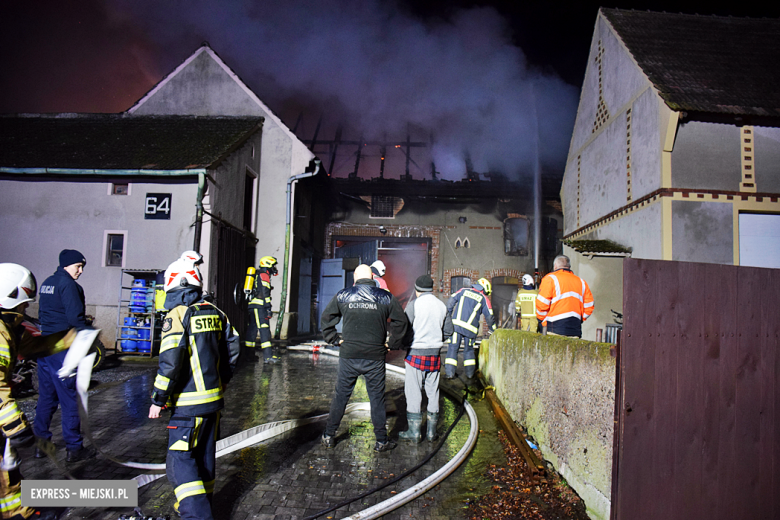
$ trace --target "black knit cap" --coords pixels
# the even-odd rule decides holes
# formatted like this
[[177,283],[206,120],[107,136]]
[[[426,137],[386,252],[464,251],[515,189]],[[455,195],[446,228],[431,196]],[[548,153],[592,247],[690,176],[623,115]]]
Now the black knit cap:
[[420,292],[433,292],[433,281],[430,275],[426,274],[418,277],[415,282],[415,289]]
[[76,250],[65,249],[60,252],[59,257],[59,267],[66,267],[70,265],[78,263],[82,263],[86,266],[86,260],[83,254]]

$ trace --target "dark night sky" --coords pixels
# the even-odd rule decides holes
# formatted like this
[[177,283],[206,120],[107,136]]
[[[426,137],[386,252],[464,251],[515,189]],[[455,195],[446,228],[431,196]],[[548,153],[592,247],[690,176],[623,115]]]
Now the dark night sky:
[[[527,129],[537,123],[549,149],[541,161],[559,170],[565,157],[599,3],[580,2],[565,8],[554,2],[438,0],[384,0],[290,0],[278,3],[244,0],[3,0],[0,4],[0,113],[45,112],[119,112],[128,108],[206,40],[249,86],[291,125],[284,107],[306,106],[371,126],[382,120],[391,132],[407,122],[426,126],[453,150],[468,141],[476,168],[505,170],[507,164],[491,163],[489,157],[506,157],[516,163],[527,159],[530,147],[517,144],[532,141]],[[732,4],[728,11],[690,2],[619,2],[609,7],[737,16],[780,16],[780,2],[770,6]],[[446,151],[435,164],[446,164]]]

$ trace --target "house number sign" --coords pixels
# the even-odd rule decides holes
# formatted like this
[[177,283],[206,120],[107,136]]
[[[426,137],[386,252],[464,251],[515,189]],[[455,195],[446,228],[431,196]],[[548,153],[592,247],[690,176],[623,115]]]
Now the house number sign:
[[161,219],[170,220],[171,210],[171,200],[172,194],[168,193],[147,193],[145,200],[144,219]]

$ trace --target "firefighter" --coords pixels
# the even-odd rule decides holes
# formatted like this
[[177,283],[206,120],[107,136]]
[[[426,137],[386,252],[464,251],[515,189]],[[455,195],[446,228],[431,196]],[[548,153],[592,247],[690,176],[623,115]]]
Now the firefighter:
[[[30,302],[34,301],[37,290],[36,280],[30,271],[20,265],[11,263],[1,263],[0,268],[0,375],[0,427],[4,435],[3,446],[7,438],[13,448],[32,446],[35,440],[31,426],[11,395],[10,385],[17,356],[27,357],[37,355],[47,355],[59,352],[69,347],[75,337],[75,330],[47,336],[33,336],[22,324],[25,310]],[[16,467],[12,460],[3,460],[3,467],[8,469],[0,469],[0,518],[21,520],[31,518],[34,514],[36,519],[55,519],[60,511],[52,509],[38,510],[21,506],[21,475],[17,460]]]
[[536,307],[537,316],[548,334],[576,337],[582,337],[582,331],[581,324],[594,312],[594,299],[586,281],[572,273],[570,259],[564,255],[559,255],[554,260],[553,267],[554,271],[546,275],[541,281],[537,298]]
[[526,273],[522,278],[522,287],[518,291],[515,303],[515,309],[520,318],[520,330],[534,332],[538,332],[538,322],[536,314],[536,299],[539,292],[535,287],[533,277]]
[[470,380],[476,372],[476,363],[474,349],[474,341],[479,331],[480,313],[484,316],[485,322],[492,333],[496,328],[493,316],[491,303],[488,297],[491,292],[491,283],[485,278],[480,278],[477,283],[468,288],[464,288],[452,295],[448,303],[447,308],[452,317],[454,332],[449,343],[447,355],[445,361],[445,379],[452,379],[456,377],[456,371],[458,364],[458,350],[462,339],[464,343],[463,358],[466,375]]
[[169,311],[163,323],[159,357],[159,366],[153,389],[149,414],[150,419],[158,418],[163,407],[170,405],[172,412],[168,427],[169,434],[166,473],[176,495],[175,509],[184,519],[213,519],[211,504],[214,486],[216,443],[221,410],[224,406],[223,393],[233,373],[240,351],[239,340],[226,315],[213,304],[203,299],[201,274],[197,266],[189,259],[179,259],[171,264],[165,272],[166,307]]
[[[258,340],[263,354],[264,364],[276,364],[280,358],[274,355],[271,341],[270,322],[272,312],[270,276],[278,276],[276,257],[264,256],[260,260],[256,275],[254,296],[250,301],[248,307],[249,316],[245,344],[250,349],[256,348]],[[249,359],[257,359],[253,354]]]
[[387,290],[389,291],[387,283],[383,277],[386,272],[386,266],[381,260],[377,260],[370,265],[372,272],[372,277],[381,289]]

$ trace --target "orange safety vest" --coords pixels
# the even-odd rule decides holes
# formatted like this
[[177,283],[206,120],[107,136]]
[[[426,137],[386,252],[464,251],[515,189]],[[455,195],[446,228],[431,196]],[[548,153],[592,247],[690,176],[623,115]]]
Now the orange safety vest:
[[581,321],[585,321],[592,313],[594,309],[594,301],[593,296],[585,280],[575,275],[571,271],[564,269],[559,269],[545,276],[540,285],[536,303],[536,313],[538,318],[545,325],[549,322],[559,321],[568,318],[576,318]]

